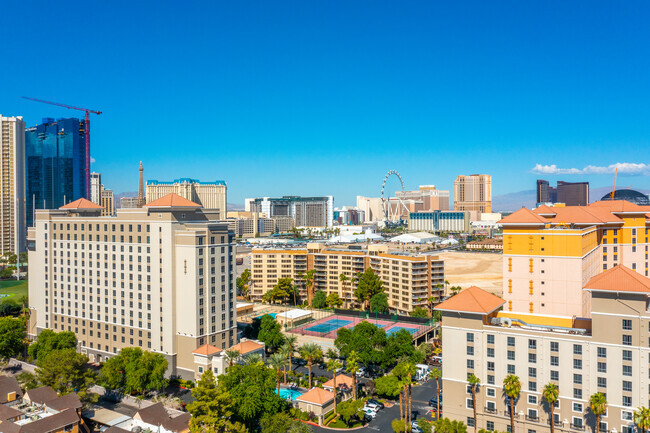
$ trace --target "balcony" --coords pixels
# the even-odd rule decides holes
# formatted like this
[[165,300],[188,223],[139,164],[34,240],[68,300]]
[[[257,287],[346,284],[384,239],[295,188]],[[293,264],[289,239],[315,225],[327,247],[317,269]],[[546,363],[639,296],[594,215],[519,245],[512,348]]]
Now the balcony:
[[580,431],[584,431],[585,430],[585,426],[581,424],[575,424],[571,423],[570,425],[571,429]]
[[492,414],[497,414],[498,411],[497,410],[495,407],[485,407],[484,411],[487,413]]
[[537,416],[535,416],[528,414],[525,417],[526,421],[538,422],[539,421],[539,417]]

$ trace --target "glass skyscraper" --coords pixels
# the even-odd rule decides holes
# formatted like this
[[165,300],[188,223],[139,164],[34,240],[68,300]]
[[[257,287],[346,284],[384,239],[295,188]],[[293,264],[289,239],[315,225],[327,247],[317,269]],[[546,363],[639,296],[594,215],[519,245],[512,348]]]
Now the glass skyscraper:
[[34,209],[55,209],[67,203],[85,196],[86,191],[85,166],[85,121],[75,118],[62,119],[44,118],[41,125],[25,129],[26,179],[26,203],[27,227],[33,226]]

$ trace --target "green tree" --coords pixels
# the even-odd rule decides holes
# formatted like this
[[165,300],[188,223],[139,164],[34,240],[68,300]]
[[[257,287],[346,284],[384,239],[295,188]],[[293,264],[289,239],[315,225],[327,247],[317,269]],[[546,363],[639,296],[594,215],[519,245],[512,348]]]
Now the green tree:
[[284,337],[281,331],[281,325],[271,316],[267,314],[262,317],[258,338],[261,342],[262,340],[270,350],[275,350],[284,344]]
[[251,271],[247,267],[242,273],[236,280],[237,290],[239,294],[249,301],[250,297],[250,291]]
[[[433,368],[431,372],[430,377],[436,380],[436,389],[439,395],[441,392],[440,382],[442,375],[442,373],[440,369],[436,368]],[[436,410],[436,420],[439,419],[440,411],[440,404]]]
[[321,349],[319,345],[312,342],[310,342],[303,345],[299,350],[301,357],[307,361],[308,373],[309,375],[308,380],[309,384],[308,385],[310,390],[312,387],[312,367],[314,362],[322,358],[323,354]]
[[397,397],[401,391],[401,384],[399,378],[393,374],[389,374],[380,377],[375,380],[375,385],[376,391],[378,395],[393,398]]
[[28,390],[39,387],[38,381],[35,375],[29,372],[23,371],[15,377],[23,390]]
[[473,374],[468,377],[468,383],[471,387],[472,401],[473,409],[474,423],[474,427],[475,433],[477,433],[477,424],[478,426],[477,412],[476,393],[480,385],[480,379]]
[[34,360],[43,359],[53,350],[73,349],[77,348],[77,340],[74,332],[69,331],[55,332],[49,329],[45,329],[40,333],[35,341],[28,347],[28,354],[30,358]]
[[243,360],[244,364],[249,365],[259,363],[263,363],[263,356],[258,353],[254,353],[250,354],[244,355]]
[[359,366],[359,357],[356,352],[357,351],[352,350],[347,358],[347,362],[346,371],[351,374],[352,382],[353,400],[357,400],[357,378],[356,374]]
[[227,359],[229,368],[232,367],[233,363],[237,361],[240,358],[241,354],[239,350],[233,349],[227,349],[224,353],[226,359]]
[[427,310],[423,308],[419,307],[416,307],[410,314],[410,316],[414,317],[423,318],[428,318],[429,314]]
[[334,292],[328,295],[327,294],[326,302],[327,306],[332,307],[338,307],[342,306],[343,302],[343,301],[336,292]]
[[314,283],[314,278],[316,271],[314,268],[298,275],[303,279],[304,283],[307,293],[307,301],[309,306],[313,308],[313,299],[314,295],[313,291]]
[[375,295],[384,291],[383,283],[379,276],[374,272],[372,268],[369,268],[359,275],[355,292],[355,296],[359,302],[366,305],[366,309],[369,309],[370,299]]
[[442,418],[432,422],[435,433],[467,433],[467,426],[463,423],[459,421],[452,421],[447,418]]
[[416,421],[418,426],[422,432],[423,433],[433,433],[432,422],[428,421],[424,418],[420,418]]
[[554,433],[555,424],[554,409],[555,405],[558,400],[559,395],[559,391],[558,386],[553,383],[547,383],[542,392],[543,399],[547,402],[549,409],[550,427],[551,433]]
[[288,298],[292,295],[294,296],[294,304],[295,302],[295,289],[292,278],[287,277],[285,278],[280,278],[275,286],[270,290],[265,293],[262,298],[266,302],[268,302],[272,304],[279,300],[282,302]]
[[403,393],[404,409],[403,419],[406,425],[410,426],[411,408],[411,393],[412,377],[416,374],[417,370],[415,366],[412,362],[401,362],[396,365],[392,372],[396,376],[399,378],[402,386],[402,392],[400,395],[400,406],[402,403],[402,395]]
[[371,312],[376,313],[386,313],[389,311],[388,300],[387,294],[382,292],[376,294],[371,297],[369,304]]
[[334,401],[334,409],[336,412],[337,404],[337,398],[338,390],[336,382],[337,374],[337,370],[342,367],[342,363],[337,359],[330,359],[327,364],[327,370],[333,372],[333,388],[335,396]]
[[343,358],[347,358],[352,350],[355,350],[364,365],[373,365],[382,363],[384,359],[384,355],[383,351],[386,346],[387,341],[386,332],[382,329],[371,323],[363,321],[350,329],[344,328],[339,329],[335,341],[335,345]]
[[6,360],[19,354],[23,351],[25,338],[26,338],[25,321],[23,317],[16,318],[8,317],[0,318],[0,359]]
[[423,361],[423,357],[422,353],[416,350],[413,345],[413,338],[411,334],[403,328],[398,331],[393,333],[387,337],[385,346],[382,352],[381,365],[383,369],[388,369],[396,364],[397,360],[403,358],[407,358],[415,363],[419,363]]
[[317,309],[321,309],[326,308],[327,304],[327,296],[325,292],[321,290],[318,290],[315,294],[313,298],[311,306]]
[[504,379],[503,384],[504,394],[508,397],[509,401],[510,416],[511,428],[511,433],[515,432],[514,428],[515,400],[518,399],[521,389],[521,383],[519,378],[512,374],[508,374]]
[[161,354],[145,351],[138,347],[130,347],[122,349],[119,355],[109,358],[103,365],[100,373],[100,377],[103,384],[110,389],[121,389],[128,394],[137,393],[143,395],[148,391],[162,389],[166,384],[165,374],[168,365],[165,357]]
[[190,420],[190,430],[195,433],[219,433],[223,432],[234,433],[244,433],[248,431],[240,422],[233,422],[229,419],[236,413],[233,408],[234,404],[229,394],[218,388],[214,375],[209,368],[202,375],[197,384],[192,390],[193,401],[187,405],[186,409],[193,416]]
[[340,403],[337,408],[337,412],[348,427],[352,426],[351,425],[351,421],[355,419],[360,417],[361,409],[365,403],[361,400],[348,400]]
[[395,419],[391,422],[391,426],[394,432],[396,433],[400,433],[408,431],[410,431],[410,426],[407,426],[405,422],[404,423],[403,418],[399,418],[401,419]]
[[[600,424],[601,417],[607,412],[607,408],[608,404],[606,398],[604,394],[600,392],[596,392],[590,396],[589,401],[589,407],[591,411],[595,416],[595,422],[594,433],[598,433]],[[645,427],[643,427],[644,431],[650,427],[650,414],[648,414],[647,422]]]
[[36,378],[42,385],[51,387],[60,394],[68,394],[76,390],[81,400],[91,399],[95,396],[88,393],[88,388],[95,384],[95,375],[93,371],[88,368],[88,357],[78,353],[73,349],[53,350],[48,355],[38,361],[36,371]]
[[269,357],[268,363],[270,367],[276,371],[277,392],[279,395],[280,383],[282,376],[282,370],[285,364],[285,359],[281,353],[275,353]]
[[646,433],[650,426],[650,409],[643,406],[636,408],[633,417],[634,422],[642,433]]
[[311,427],[299,421],[292,418],[287,414],[283,412],[273,414],[266,414],[260,421],[261,433],[311,433],[312,431]]

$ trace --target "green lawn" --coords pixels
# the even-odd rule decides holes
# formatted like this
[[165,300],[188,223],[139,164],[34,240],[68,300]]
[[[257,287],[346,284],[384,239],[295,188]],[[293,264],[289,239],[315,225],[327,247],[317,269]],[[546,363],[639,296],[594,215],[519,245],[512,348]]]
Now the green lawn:
[[23,296],[28,296],[28,280],[4,280],[0,282],[0,294],[7,294],[12,295],[8,297],[4,297],[0,298],[0,301],[11,299],[18,301],[19,298]]

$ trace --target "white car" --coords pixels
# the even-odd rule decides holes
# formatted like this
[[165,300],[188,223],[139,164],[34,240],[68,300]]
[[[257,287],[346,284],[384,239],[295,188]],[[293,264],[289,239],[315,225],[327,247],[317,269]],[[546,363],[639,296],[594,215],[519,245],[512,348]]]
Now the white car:
[[380,410],[380,406],[376,404],[372,403],[366,403],[363,409],[368,409],[372,410],[376,412]]
[[375,418],[377,414],[377,410],[375,410],[369,407],[364,407],[363,410],[367,415],[374,419]]
[[355,374],[356,374],[357,377],[363,377],[365,374],[366,373],[364,368],[361,368],[357,370]]

